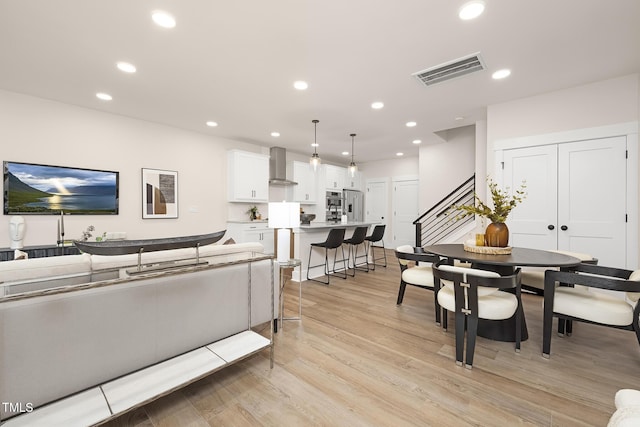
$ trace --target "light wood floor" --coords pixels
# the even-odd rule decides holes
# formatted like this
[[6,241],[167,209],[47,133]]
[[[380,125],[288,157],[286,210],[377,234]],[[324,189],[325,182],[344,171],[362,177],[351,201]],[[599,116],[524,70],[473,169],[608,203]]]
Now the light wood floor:
[[[275,337],[275,367],[269,370],[268,350],[105,424],[109,426],[409,426],[605,426],[614,409],[613,398],[619,388],[640,388],[640,350],[634,333],[579,323],[574,325],[573,337],[563,338],[553,335],[550,360],[541,357],[542,335],[542,297],[527,294],[523,300],[530,339],[522,343],[522,353],[515,353],[513,344],[478,338],[473,370],[455,366],[453,328],[445,332],[434,323],[433,292],[408,286],[403,305],[395,305],[400,273],[393,252],[388,251],[389,266],[369,273],[357,272],[355,279],[332,279],[330,287],[308,281],[303,284],[303,321],[286,321]],[[295,283],[285,291],[285,313],[292,316],[297,308],[297,287]]]

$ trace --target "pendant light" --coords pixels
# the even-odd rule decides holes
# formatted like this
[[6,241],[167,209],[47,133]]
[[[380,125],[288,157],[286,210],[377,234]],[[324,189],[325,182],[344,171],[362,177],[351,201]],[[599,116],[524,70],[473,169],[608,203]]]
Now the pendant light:
[[351,151],[351,162],[348,169],[350,173],[351,177],[354,177],[357,170],[357,166],[354,161],[354,137],[357,135],[354,133],[350,134],[350,135],[352,139],[351,146],[352,144]]
[[316,171],[321,162],[321,160],[318,154],[316,149],[317,147],[317,124],[320,120],[312,120],[312,123],[314,123],[314,152],[311,157],[310,160],[310,164],[313,168],[314,172]]

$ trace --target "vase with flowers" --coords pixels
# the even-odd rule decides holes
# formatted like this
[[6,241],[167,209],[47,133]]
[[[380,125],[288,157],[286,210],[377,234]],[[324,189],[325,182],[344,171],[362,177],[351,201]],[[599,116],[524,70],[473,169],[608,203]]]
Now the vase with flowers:
[[526,198],[526,182],[522,183],[519,189],[512,194],[507,190],[498,188],[498,184],[494,182],[491,178],[487,178],[487,183],[491,194],[493,209],[486,204],[474,193],[474,198],[475,204],[471,205],[454,205],[454,208],[462,212],[456,218],[460,219],[473,214],[489,219],[491,222],[487,227],[485,231],[485,242],[486,246],[497,247],[508,247],[509,231],[505,222],[510,212],[520,203]]

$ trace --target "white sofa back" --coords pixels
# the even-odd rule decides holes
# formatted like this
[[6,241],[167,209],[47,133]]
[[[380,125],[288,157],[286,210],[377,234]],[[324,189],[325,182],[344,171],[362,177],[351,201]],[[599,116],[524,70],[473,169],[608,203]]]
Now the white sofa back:
[[[271,300],[271,280],[278,273],[273,271],[271,258],[255,262],[150,277],[140,276],[116,285],[2,302],[0,307],[0,399],[7,402],[27,402],[36,407],[216,341],[256,325],[271,321],[278,312],[272,313],[271,301],[278,302],[278,285],[275,281]],[[111,270],[137,264],[137,256],[98,257],[83,255],[0,262],[0,280],[14,279],[27,281],[27,275],[47,281],[47,274],[60,273],[58,286],[69,284],[75,273],[90,275],[93,268]],[[252,243],[235,245],[213,245],[201,248],[201,257],[215,260],[211,256],[251,251],[262,252],[262,244]],[[173,258],[167,256],[170,251],[158,252],[153,261],[175,259],[185,251],[179,250]],[[10,415],[0,405],[0,421]],[[17,285],[12,282],[4,285],[12,288]],[[249,277],[252,293],[249,297]]]

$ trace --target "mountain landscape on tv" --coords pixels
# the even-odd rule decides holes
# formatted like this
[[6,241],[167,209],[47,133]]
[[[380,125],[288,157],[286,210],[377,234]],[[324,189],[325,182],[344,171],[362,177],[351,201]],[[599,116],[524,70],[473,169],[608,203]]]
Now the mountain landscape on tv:
[[[4,186],[4,214],[58,214],[62,210],[66,214],[118,214],[118,194],[116,172],[96,171],[11,163],[5,163]],[[11,168],[15,168],[18,172],[14,174]]]

